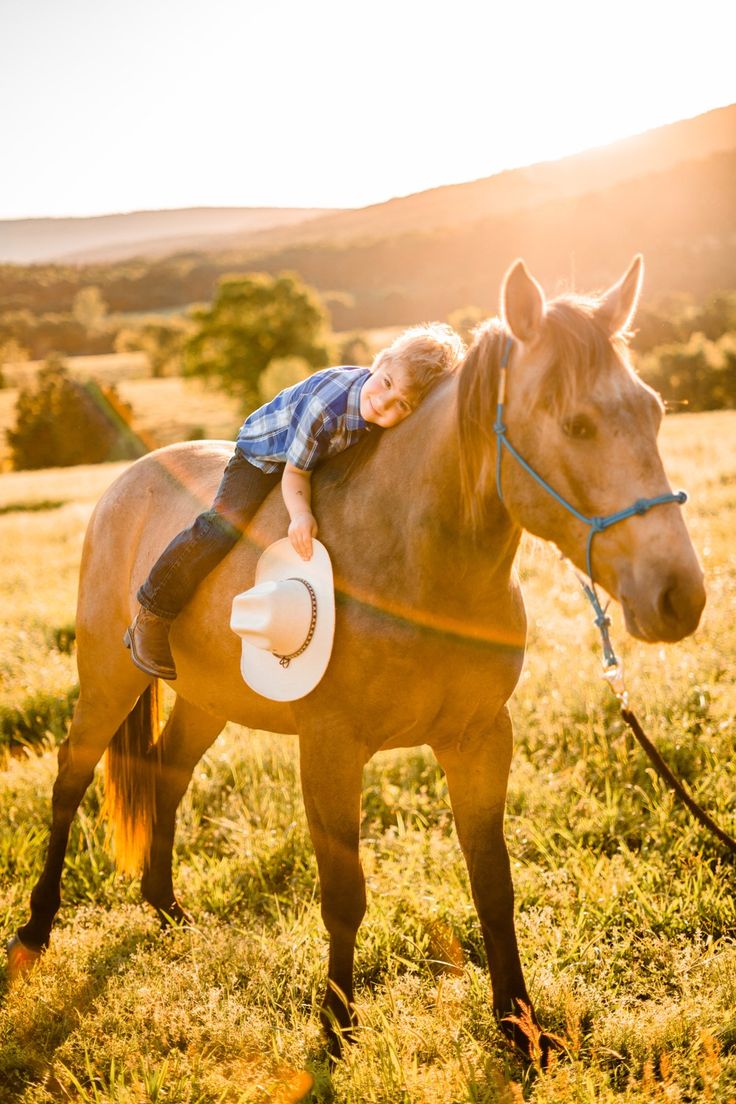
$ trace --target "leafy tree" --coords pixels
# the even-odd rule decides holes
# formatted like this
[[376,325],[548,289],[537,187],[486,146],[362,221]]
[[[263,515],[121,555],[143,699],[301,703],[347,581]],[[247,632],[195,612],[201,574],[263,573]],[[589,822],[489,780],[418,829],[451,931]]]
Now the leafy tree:
[[736,348],[732,336],[726,335],[718,343],[710,341],[701,333],[694,333],[687,342],[660,346],[641,359],[640,370],[642,377],[661,394],[664,400],[675,410],[698,411],[736,407]]
[[145,451],[133,434],[125,432],[101,395],[99,388],[72,380],[60,358],[51,356],[40,371],[35,386],[21,389],[16,404],[16,427],[6,432],[15,470],[86,464],[138,455]]
[[29,350],[14,338],[9,338],[0,338],[0,366],[7,364],[20,363],[30,360]]
[[82,325],[86,331],[99,332],[104,326],[108,308],[99,288],[95,286],[88,286],[79,290],[74,297],[72,312],[74,319]]
[[310,367],[303,359],[295,357],[272,360],[269,366],[262,374],[259,381],[259,403],[267,403],[280,392],[307,378],[310,373]]
[[167,322],[149,322],[140,327],[121,330],[116,337],[115,344],[116,352],[142,351],[146,354],[153,378],[177,374],[181,363],[181,356],[188,330],[188,325],[184,319],[178,319]]
[[338,360],[341,365],[368,366],[373,362],[373,354],[368,340],[364,334],[356,331],[350,334],[340,342],[338,350]]
[[8,338],[4,339],[0,336],[0,389],[6,386],[6,378],[2,368],[6,365],[19,363],[29,360],[29,351],[14,338]]
[[185,374],[203,378],[239,400],[245,414],[260,405],[260,383],[262,375],[274,360],[298,356],[315,370],[328,364],[328,353],[325,341],[327,318],[323,307],[315,292],[292,274],[283,274],[275,278],[262,274],[224,277],[219,283],[214,301],[210,307],[192,312],[197,329],[185,344],[183,362]]
[[659,307],[640,306],[637,311],[633,326],[634,334],[631,343],[633,349],[640,353],[646,353],[659,346],[676,343],[682,340],[684,333],[683,315],[669,312]]
[[713,341],[717,340],[727,333],[736,331],[736,292],[720,292],[712,295],[708,298],[693,319],[693,328],[703,333],[705,337]]
[[474,329],[493,313],[477,306],[469,305],[451,312],[447,319],[448,323],[460,336],[466,345],[470,343]]

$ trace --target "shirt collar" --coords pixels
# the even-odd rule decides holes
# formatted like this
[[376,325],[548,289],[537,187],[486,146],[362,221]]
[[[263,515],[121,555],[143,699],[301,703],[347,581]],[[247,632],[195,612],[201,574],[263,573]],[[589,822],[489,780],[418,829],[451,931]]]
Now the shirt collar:
[[350,421],[353,428],[370,428],[370,424],[363,417],[360,411],[360,397],[363,386],[370,375],[370,370],[366,369],[364,373],[357,377],[348,390],[346,406],[346,416]]

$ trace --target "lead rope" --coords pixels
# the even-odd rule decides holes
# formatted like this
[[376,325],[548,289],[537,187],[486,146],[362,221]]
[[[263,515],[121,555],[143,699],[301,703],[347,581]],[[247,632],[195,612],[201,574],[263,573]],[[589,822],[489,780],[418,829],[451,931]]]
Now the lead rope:
[[736,840],[723,830],[693,798],[679,779],[675,776],[654,745],[644,732],[634,712],[629,709],[629,696],[625,686],[623,662],[617,657],[608,632],[612,621],[607,614],[608,604],[602,606],[595,587],[592,565],[592,544],[595,534],[635,515],[642,515],[656,505],[676,502],[682,505],[688,498],[684,491],[638,500],[628,508],[605,517],[587,517],[569,503],[529,465],[508,440],[503,419],[507,368],[513,341],[508,335],[501,354],[496,418],[493,428],[497,441],[496,480],[499,498],[503,504],[501,475],[503,448],[507,450],[538,484],[569,512],[589,527],[586,549],[587,579],[576,573],[584,593],[594,609],[594,623],[600,632],[603,655],[603,676],[619,703],[622,717],[649,758],[659,776],[672,790],[698,821],[722,842],[731,853],[736,854]]
[[608,630],[610,622],[593,591],[584,580],[580,579],[584,591],[596,611],[595,623],[600,632],[604,657],[604,677],[619,703],[622,717],[649,758],[659,776],[672,790],[698,821],[724,844],[730,852],[736,854],[736,840],[718,825],[712,818],[693,798],[680,780],[676,777],[655,746],[644,732],[634,712],[629,707],[629,696],[625,686],[623,663],[617,658],[612,646]]

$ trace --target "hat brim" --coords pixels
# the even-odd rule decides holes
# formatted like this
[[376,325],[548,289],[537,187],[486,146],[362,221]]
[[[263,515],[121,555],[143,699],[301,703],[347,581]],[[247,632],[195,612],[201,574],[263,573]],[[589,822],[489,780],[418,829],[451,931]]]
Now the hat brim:
[[292,578],[303,578],[313,587],[317,602],[317,615],[314,633],[308,647],[284,668],[276,655],[243,639],[241,654],[241,674],[247,685],[259,694],[275,701],[294,701],[307,695],[319,683],[329,664],[334,636],[335,618],[334,584],[330,558],[324,544],[314,539],[312,558],[306,562],[299,556],[287,537],[272,543],[262,554],[256,567],[255,584]]

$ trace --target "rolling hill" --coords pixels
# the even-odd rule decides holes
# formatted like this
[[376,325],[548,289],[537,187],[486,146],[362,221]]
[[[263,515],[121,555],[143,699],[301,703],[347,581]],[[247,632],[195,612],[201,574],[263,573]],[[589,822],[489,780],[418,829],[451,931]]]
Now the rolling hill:
[[557,200],[573,199],[640,177],[667,170],[679,164],[736,148],[736,104],[565,158],[511,170],[493,176],[466,183],[443,186],[356,210],[340,211],[300,224],[244,235],[234,235],[230,241],[212,239],[207,250],[250,248],[269,249],[310,242],[341,243],[369,238],[383,238],[414,230],[418,232],[472,223],[480,219],[511,214]]
[[[143,213],[77,221],[96,241],[71,247],[73,226],[64,227],[64,263],[40,268],[0,265],[0,292],[8,310],[69,311],[78,288],[97,284],[112,312],[168,311],[211,298],[221,274],[240,271],[296,271],[325,296],[337,330],[407,324],[422,319],[446,317],[453,309],[471,304],[495,311],[500,279],[513,258],[523,255],[550,293],[566,288],[594,289],[605,285],[620,274],[635,252],[643,251],[647,263],[646,298],[684,291],[701,298],[714,291],[736,286],[736,104],[585,153],[464,184],[445,186],[358,210],[330,212],[233,209]],[[14,224],[0,223],[0,259],[3,240]],[[126,260],[129,248],[141,256],[132,269]]]
[[423,318],[443,318],[454,309],[471,303],[494,312],[502,275],[517,256],[523,256],[548,291],[601,288],[621,274],[635,252],[643,252],[647,263],[646,297],[673,292],[689,292],[700,298],[713,291],[736,286],[736,150],[685,163],[580,196],[552,201],[525,209],[445,227],[346,242],[330,241],[217,259],[222,270],[254,269],[271,273],[293,269],[329,299],[334,325],[339,329],[408,323]]
[[328,211],[296,208],[208,208],[137,212],[88,218],[10,220],[0,221],[0,260],[18,263],[58,261],[78,264],[114,262],[132,257],[156,258],[181,252],[218,253],[266,252],[309,243],[344,243],[471,224],[480,219],[508,215],[549,203],[579,197],[720,152],[736,149],[736,104],[562,159],[515,169],[471,182],[440,187],[355,210]]
[[244,208],[199,208],[136,212],[84,218],[43,218],[0,221],[0,262],[27,263],[55,261],[89,262],[94,261],[113,261],[134,256],[156,257],[187,249],[204,248],[213,236],[226,241],[228,235],[251,233],[306,220],[325,214],[324,209]]

